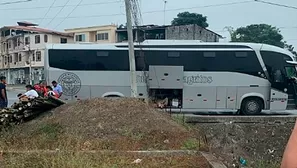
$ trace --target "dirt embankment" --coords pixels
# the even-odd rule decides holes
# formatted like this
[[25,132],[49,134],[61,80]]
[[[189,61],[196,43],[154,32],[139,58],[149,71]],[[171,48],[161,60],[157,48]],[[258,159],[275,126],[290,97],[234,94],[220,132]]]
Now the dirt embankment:
[[[85,100],[64,105],[36,119],[18,126],[11,128],[6,132],[1,132],[0,139],[0,149],[6,151],[23,151],[46,150],[73,151],[74,155],[68,156],[63,154],[55,156],[51,155],[47,156],[40,154],[35,155],[33,154],[21,156],[26,160],[20,160],[19,155],[6,155],[5,163],[12,162],[21,167],[26,167],[21,163],[41,165],[47,164],[47,166],[68,164],[67,160],[76,165],[69,167],[80,167],[85,162],[96,165],[98,161],[92,160],[90,155],[78,156],[81,155],[74,152],[108,150],[119,151],[148,150],[166,150],[179,149],[193,150],[206,149],[205,143],[197,132],[193,132],[174,121],[169,115],[161,113],[150,107],[145,103],[136,99],[101,99]],[[161,157],[157,158],[151,157],[134,156],[132,157],[119,155],[104,159],[108,161],[107,165],[123,167],[133,166],[131,159],[140,157],[143,161],[135,167],[147,167],[150,163],[154,167],[166,167],[188,165],[182,167],[209,167],[207,162],[201,155],[190,156],[170,157],[166,159]],[[30,158],[36,158],[32,162],[27,160]],[[181,163],[180,158],[188,158]],[[155,163],[158,159],[160,163]],[[78,164],[76,160],[81,161]]]

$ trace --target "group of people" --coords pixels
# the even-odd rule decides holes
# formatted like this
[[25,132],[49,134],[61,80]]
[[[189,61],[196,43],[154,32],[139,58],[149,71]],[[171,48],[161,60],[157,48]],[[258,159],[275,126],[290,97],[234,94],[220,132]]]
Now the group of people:
[[41,82],[38,84],[33,85],[35,86],[29,85],[28,86],[27,84],[26,89],[28,91],[23,94],[19,94],[18,96],[20,99],[24,97],[31,99],[33,99],[40,96],[46,97],[50,96],[54,97],[59,98],[61,97],[63,93],[61,85],[60,85],[55,81],[52,82],[53,88],[51,86],[47,86],[45,82]]
[[[33,86],[31,85],[26,85],[26,91],[27,92],[18,94],[17,97],[20,99],[33,99],[39,97],[39,96],[46,97],[52,96],[53,97],[59,98],[61,97],[63,93],[62,86],[57,83],[56,81],[52,81],[52,85],[53,87],[46,85],[46,83],[45,82],[41,82]],[[1,76],[0,79],[0,108],[4,108],[8,106],[8,102],[6,88],[6,78],[5,76]]]

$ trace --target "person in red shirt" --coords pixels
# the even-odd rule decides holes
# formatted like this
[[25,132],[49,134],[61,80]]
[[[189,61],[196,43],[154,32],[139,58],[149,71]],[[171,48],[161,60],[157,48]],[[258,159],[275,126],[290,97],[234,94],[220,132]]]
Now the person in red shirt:
[[41,82],[40,87],[41,87],[41,91],[42,95],[45,95],[48,91],[47,87],[46,82]]
[[40,83],[36,84],[34,86],[35,92],[36,90],[39,94],[41,92],[41,88]]

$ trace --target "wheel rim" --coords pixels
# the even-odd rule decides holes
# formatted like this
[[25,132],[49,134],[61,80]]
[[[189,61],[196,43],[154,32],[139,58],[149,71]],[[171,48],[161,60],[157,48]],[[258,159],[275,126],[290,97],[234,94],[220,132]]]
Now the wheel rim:
[[259,108],[259,104],[257,102],[253,101],[249,101],[247,104],[246,108],[249,113],[256,113],[257,112]]

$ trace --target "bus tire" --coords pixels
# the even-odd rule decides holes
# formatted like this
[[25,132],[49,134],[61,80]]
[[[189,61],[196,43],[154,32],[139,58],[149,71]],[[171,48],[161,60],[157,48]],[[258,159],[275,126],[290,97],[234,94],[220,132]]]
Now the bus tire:
[[255,115],[260,114],[263,108],[264,104],[263,105],[263,100],[259,99],[261,98],[255,97],[252,97],[244,99],[241,105],[241,113],[245,115]]

